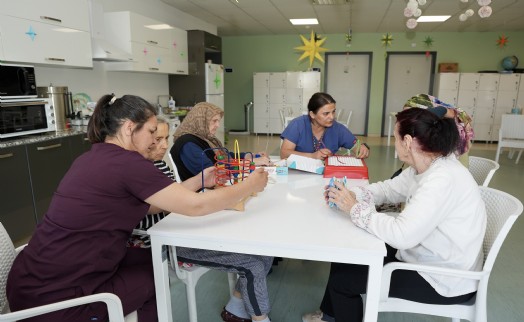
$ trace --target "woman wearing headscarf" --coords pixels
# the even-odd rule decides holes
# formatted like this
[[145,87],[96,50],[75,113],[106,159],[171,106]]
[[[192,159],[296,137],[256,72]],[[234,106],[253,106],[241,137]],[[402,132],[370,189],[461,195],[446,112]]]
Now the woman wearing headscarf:
[[[201,169],[215,165],[215,158],[216,154],[223,153],[219,150],[210,150],[210,148],[224,148],[223,144],[215,135],[217,130],[224,115],[224,111],[217,106],[207,102],[200,102],[192,108],[174,134],[174,144],[170,151],[172,157],[182,181],[192,177],[202,171]],[[265,152],[258,152],[259,157],[254,158],[255,165],[269,165],[269,159]]]
[[[256,321],[271,322],[267,315],[270,310],[269,298],[266,281],[266,277],[272,265],[273,257],[233,253],[181,247],[177,247],[177,256],[180,261],[212,268],[217,270],[236,273],[239,277],[233,294],[221,313],[222,321],[231,322],[243,322]],[[182,181],[192,177],[191,173],[199,173],[201,168],[206,168],[214,165],[216,153],[222,152],[214,150],[205,151],[205,158],[202,153],[206,149],[224,147],[215,134],[224,113],[219,107],[207,102],[200,102],[193,107],[177,130],[174,135],[174,144],[170,151]],[[264,156],[259,158],[259,162],[269,161],[268,157]]]
[[459,133],[459,141],[454,155],[468,168],[468,153],[471,146],[474,135],[471,118],[465,111],[460,108],[444,102],[436,97],[426,94],[419,94],[412,97],[404,104],[404,109],[416,107],[427,109],[441,118],[445,117],[454,119],[456,125]]

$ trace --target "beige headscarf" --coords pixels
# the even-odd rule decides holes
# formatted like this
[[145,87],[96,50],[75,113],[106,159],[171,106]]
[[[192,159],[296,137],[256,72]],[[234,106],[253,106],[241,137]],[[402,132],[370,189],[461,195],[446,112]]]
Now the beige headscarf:
[[186,134],[192,134],[209,143],[211,148],[223,147],[222,142],[215,136],[209,132],[209,125],[213,116],[220,115],[222,119],[224,115],[223,110],[215,105],[207,102],[200,102],[195,105],[186,116],[181,124],[174,133],[173,138],[174,142],[180,137]]

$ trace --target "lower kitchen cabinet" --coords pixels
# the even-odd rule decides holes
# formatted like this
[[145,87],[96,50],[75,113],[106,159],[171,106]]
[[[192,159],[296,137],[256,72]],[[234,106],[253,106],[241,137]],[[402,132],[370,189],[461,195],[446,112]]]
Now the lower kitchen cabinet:
[[47,210],[53,195],[57,188],[59,183],[71,165],[71,152],[68,138],[59,138],[26,145],[28,165],[31,181],[32,194],[34,203],[36,222],[40,222]]
[[0,212],[0,221],[6,229],[14,242],[27,239],[32,233],[35,228],[35,216],[30,179],[27,163],[26,151],[25,146],[14,146],[0,149],[0,176],[2,183],[0,186],[0,204],[2,208]]
[[75,159],[82,154],[87,151],[90,150],[92,144],[88,141],[87,134],[78,134],[80,135],[76,135],[68,137],[67,138],[69,141],[71,153],[71,160],[73,163]]

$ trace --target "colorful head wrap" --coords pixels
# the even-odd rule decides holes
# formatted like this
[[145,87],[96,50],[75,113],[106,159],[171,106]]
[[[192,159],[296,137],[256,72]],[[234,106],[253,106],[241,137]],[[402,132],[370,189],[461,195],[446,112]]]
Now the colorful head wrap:
[[456,153],[459,156],[469,151],[470,146],[474,136],[472,125],[471,126],[472,121],[471,117],[463,110],[450,104],[444,102],[433,96],[426,94],[419,94],[411,98],[405,103],[404,108],[413,108],[415,107],[427,109],[442,118],[447,117],[454,118],[456,123],[460,138]]

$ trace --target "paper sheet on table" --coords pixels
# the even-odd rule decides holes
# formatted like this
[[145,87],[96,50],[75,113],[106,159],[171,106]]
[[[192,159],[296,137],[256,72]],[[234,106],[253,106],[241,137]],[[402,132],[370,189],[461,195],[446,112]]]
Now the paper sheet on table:
[[314,173],[319,174],[323,174],[324,170],[324,165],[323,161],[316,159],[306,157],[292,154],[287,158],[287,165],[290,169],[294,169]]
[[328,160],[327,164],[331,166],[364,166],[361,159],[358,159],[354,157],[346,156],[332,156],[328,158]]

